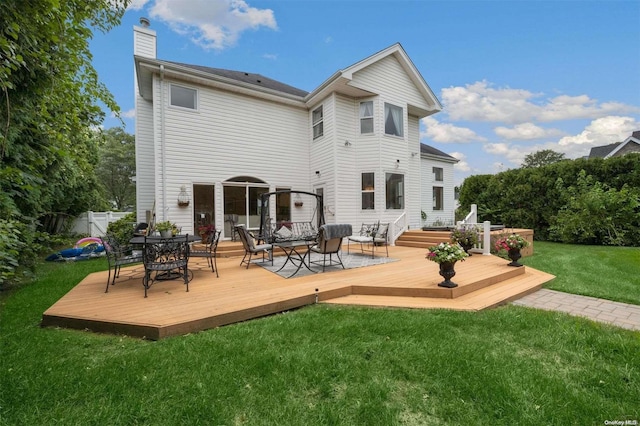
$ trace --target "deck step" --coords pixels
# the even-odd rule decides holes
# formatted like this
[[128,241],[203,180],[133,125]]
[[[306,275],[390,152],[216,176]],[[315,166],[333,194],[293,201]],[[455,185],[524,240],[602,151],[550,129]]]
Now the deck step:
[[545,282],[554,279],[552,275],[532,269],[522,268],[524,273],[497,283],[452,299],[433,297],[421,297],[355,294],[335,298],[322,301],[321,303],[348,305],[357,305],[379,307],[431,308],[477,311],[501,305],[520,298],[541,288]]

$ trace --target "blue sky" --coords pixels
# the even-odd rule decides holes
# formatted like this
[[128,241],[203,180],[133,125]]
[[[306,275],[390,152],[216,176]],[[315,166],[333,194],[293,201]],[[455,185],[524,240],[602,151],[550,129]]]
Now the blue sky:
[[[281,1],[227,0],[133,0],[119,27],[106,34],[96,33],[91,44],[95,69],[118,102],[127,131],[134,134],[133,29],[141,16],[148,17],[157,34],[159,59],[258,73],[310,92],[335,72],[399,41],[444,107],[442,112],[421,121],[421,141],[459,158],[455,173],[457,185],[468,175],[490,173],[519,167],[525,155],[543,149],[553,149],[572,159],[587,155],[591,147],[621,141],[640,128],[640,1],[576,1],[455,1],[349,1],[293,0]],[[109,116],[103,127],[119,126],[118,120]]]

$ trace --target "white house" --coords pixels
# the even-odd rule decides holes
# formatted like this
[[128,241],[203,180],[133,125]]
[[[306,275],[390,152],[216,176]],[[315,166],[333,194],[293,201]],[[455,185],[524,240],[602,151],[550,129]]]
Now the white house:
[[[326,223],[351,223],[357,230],[362,222],[392,222],[392,239],[408,228],[419,228],[422,224],[422,211],[429,219],[454,223],[453,157],[420,142],[419,119],[441,111],[441,105],[400,44],[395,44],[335,73],[310,93],[257,74],[173,62],[156,58],[156,32],[144,25],[134,27],[134,53],[136,80],[136,148],[138,221],[147,221],[149,212],[155,211],[156,221],[172,220],[182,227],[183,232],[194,233],[200,224],[213,223],[219,228],[224,226],[223,239],[231,236],[225,217],[234,215],[251,229],[259,226],[259,194],[284,188],[323,194]],[[269,205],[271,217],[295,221],[297,216],[308,215],[312,206],[295,207],[290,197],[281,196]],[[190,200],[189,206],[179,206],[178,198],[183,186]]]

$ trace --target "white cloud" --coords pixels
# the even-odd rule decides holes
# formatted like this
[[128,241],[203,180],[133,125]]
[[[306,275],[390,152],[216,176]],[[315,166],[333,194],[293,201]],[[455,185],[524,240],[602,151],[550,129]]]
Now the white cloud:
[[607,116],[592,121],[580,134],[573,136],[568,136],[560,139],[559,145],[565,148],[579,146],[584,150],[584,146],[597,146],[604,145],[625,140],[632,132],[640,127],[640,123],[631,117],[611,116]]
[[132,0],[130,4],[127,6],[127,10],[133,10],[135,11],[143,9],[145,5],[150,1],[148,0]]
[[586,95],[574,96],[563,95],[537,102],[544,95],[533,93],[527,90],[506,88],[493,88],[491,82],[481,81],[461,87],[450,87],[442,90],[442,98],[445,109],[451,120],[484,121],[489,121],[509,123],[526,123],[534,121],[557,121],[575,119],[593,119],[615,114],[640,112],[640,108],[617,102],[610,102],[600,103]]
[[277,54],[270,54],[266,53],[262,55],[263,58],[271,60],[277,60],[278,56]]
[[466,143],[476,141],[485,141],[485,138],[477,134],[472,130],[467,128],[454,126],[453,124],[447,123],[441,123],[432,117],[427,117],[421,120],[425,127],[425,131],[421,134],[421,138],[425,137],[429,138],[435,142],[444,143],[450,143],[459,142]]
[[457,171],[463,172],[467,172],[471,171],[471,168],[469,164],[466,160],[466,156],[464,153],[458,152],[453,152],[448,154],[460,161],[458,163],[454,164],[454,169]]
[[556,129],[546,129],[531,123],[521,123],[523,124],[518,124],[511,128],[500,126],[494,128],[494,133],[504,139],[515,140],[530,140],[561,136],[565,134],[563,131]]
[[135,108],[133,108],[127,111],[122,111],[119,115],[123,118],[134,119],[136,116],[136,112]]
[[255,30],[264,27],[274,30],[278,28],[273,11],[269,9],[259,9],[249,6],[244,0],[220,0],[216,1],[204,0],[155,0],[149,11],[152,18],[164,21],[176,32],[190,37],[193,42],[205,49],[222,50],[235,45],[241,33],[248,30]]

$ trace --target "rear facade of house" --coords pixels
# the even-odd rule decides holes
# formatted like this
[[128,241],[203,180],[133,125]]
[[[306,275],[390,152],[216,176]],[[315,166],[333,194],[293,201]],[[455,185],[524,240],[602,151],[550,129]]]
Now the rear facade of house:
[[[139,222],[171,220],[177,223],[184,233],[197,233],[198,226],[212,223],[223,230],[223,238],[231,237],[230,217],[252,229],[260,226],[260,193],[289,189],[323,194],[325,220],[329,223],[351,223],[357,230],[362,222],[391,222],[392,238],[409,228],[418,228],[423,224],[422,214],[449,224],[454,220],[453,168],[457,159],[420,142],[420,119],[440,111],[441,105],[400,45],[395,44],[336,73],[310,93],[257,74],[156,59],[156,34],[151,28],[135,26],[134,31],[136,118],[137,209]],[[280,195],[269,202],[270,216],[279,220],[307,220],[318,213],[313,199],[298,200],[289,195]],[[179,196],[188,198],[190,202],[177,204]]]

